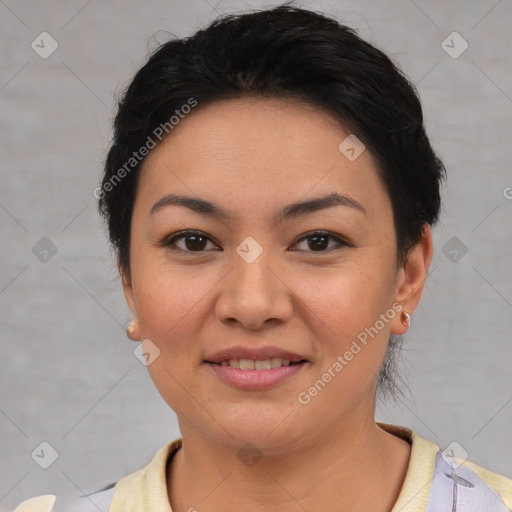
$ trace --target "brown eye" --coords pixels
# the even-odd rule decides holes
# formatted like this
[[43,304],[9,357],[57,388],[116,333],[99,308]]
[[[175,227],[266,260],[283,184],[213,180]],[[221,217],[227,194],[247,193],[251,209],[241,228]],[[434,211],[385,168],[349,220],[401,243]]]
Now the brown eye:
[[[173,250],[181,251],[187,253],[201,253],[207,251],[208,241],[212,244],[214,249],[217,247],[208,236],[201,232],[193,231],[184,231],[167,238],[163,241],[161,245]],[[338,236],[325,231],[315,231],[301,238],[295,245],[302,243],[307,243],[306,247],[298,250],[308,252],[327,252],[331,249],[342,246],[350,247],[351,245]],[[330,244],[333,240],[335,242],[334,246]]]
[[338,246],[351,246],[339,237],[332,234],[328,232],[322,231],[316,231],[300,239],[297,243],[307,241],[307,249],[299,249],[301,250],[305,250],[308,252],[325,252],[333,247],[329,247],[329,241],[333,239],[336,243],[335,247]]
[[[164,241],[163,245],[173,250],[181,250],[187,252],[203,252],[207,245],[211,240],[204,234],[200,232],[190,231],[186,231]],[[180,246],[176,243],[183,241]]]

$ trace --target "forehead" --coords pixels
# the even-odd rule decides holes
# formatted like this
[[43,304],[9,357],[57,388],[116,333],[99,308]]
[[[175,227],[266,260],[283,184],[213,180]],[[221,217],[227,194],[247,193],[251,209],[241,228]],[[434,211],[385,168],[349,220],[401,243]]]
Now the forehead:
[[329,152],[338,151],[337,141],[346,137],[349,133],[327,112],[315,106],[291,99],[263,98],[245,98],[223,100],[197,107],[189,115],[185,117],[160,146],[162,150],[167,146],[171,146],[178,156],[180,150],[188,151],[192,145],[196,151],[191,157],[213,157],[243,160],[260,156],[258,163],[264,158],[273,157],[267,164],[282,160],[282,150],[293,161],[299,161],[305,156],[319,156],[318,152]]
[[218,203],[250,208],[256,205],[262,207],[269,202],[281,204],[291,199],[305,199],[334,191],[350,195],[370,209],[385,205],[389,200],[378,176],[376,164],[372,155],[365,149],[356,159],[349,159],[340,148],[345,149],[347,137],[354,136],[323,109],[294,100],[242,98],[232,100],[224,100],[203,106],[199,104],[190,115],[186,116],[158,146],[150,152],[143,164],[138,196],[142,194],[147,201],[156,201],[165,193],[185,192],[189,195],[205,196],[205,191]]

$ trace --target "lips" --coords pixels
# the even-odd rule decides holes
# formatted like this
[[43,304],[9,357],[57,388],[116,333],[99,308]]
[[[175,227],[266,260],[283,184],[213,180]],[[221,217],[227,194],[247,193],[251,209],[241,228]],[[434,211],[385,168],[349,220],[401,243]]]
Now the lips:
[[[219,363],[210,363],[217,365],[245,370],[268,370],[285,366],[300,364],[299,362],[292,362],[288,359],[282,359],[278,357],[272,357],[272,358],[264,360],[236,359],[224,360]],[[305,362],[305,360],[301,361],[301,362]]]
[[[272,346],[257,348],[252,348],[239,346],[222,350],[211,355],[206,358],[204,362],[247,369],[266,369],[267,364],[270,368],[280,366],[287,366],[308,360],[301,355]],[[251,363],[255,363],[255,367],[251,368]],[[255,368],[257,364],[260,368]]]

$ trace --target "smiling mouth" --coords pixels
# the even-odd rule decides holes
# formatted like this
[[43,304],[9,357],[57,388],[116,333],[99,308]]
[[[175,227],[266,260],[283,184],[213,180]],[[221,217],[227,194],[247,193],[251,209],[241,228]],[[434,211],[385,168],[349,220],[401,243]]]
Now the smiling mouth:
[[224,360],[218,363],[207,361],[208,363],[220,366],[230,367],[243,370],[268,370],[285,366],[291,366],[300,364],[306,362],[305,359],[295,362],[277,357],[262,360],[240,359],[234,359]]

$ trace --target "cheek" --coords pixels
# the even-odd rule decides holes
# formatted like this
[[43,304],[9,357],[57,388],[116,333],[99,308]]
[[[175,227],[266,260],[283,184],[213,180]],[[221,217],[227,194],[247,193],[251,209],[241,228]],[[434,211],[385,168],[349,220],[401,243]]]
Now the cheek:
[[[318,340],[319,377],[329,370],[337,375],[331,387],[332,399],[339,400],[339,392],[350,390],[351,400],[357,402],[368,387],[372,385],[385,357],[389,335],[390,323],[395,313],[391,308],[393,300],[393,282],[389,277],[389,272],[374,254],[361,251],[361,258],[356,258],[345,266],[323,276],[319,273],[309,279],[297,280],[294,288],[304,304],[304,311],[310,328],[314,330],[311,335]],[[388,312],[388,316],[381,319]]]
[[201,295],[195,290],[191,284],[178,279],[171,279],[167,276],[161,275],[159,279],[151,282],[146,282],[138,289],[139,313],[139,319],[143,335],[153,340],[163,350],[171,349],[170,345],[180,345],[180,340],[185,341],[184,332],[189,336],[193,334],[193,330],[197,323],[194,319],[196,310],[199,306]]
[[185,357],[199,357],[199,348],[194,340],[199,338],[209,307],[210,293],[215,292],[215,286],[222,277],[222,273],[215,270],[192,265],[171,266],[168,262],[159,262],[152,259],[149,253],[137,260],[136,270],[132,277],[142,335],[152,340],[162,352],[170,356],[167,360],[172,362]]
[[171,408],[180,412],[183,418],[195,417],[193,402],[189,396],[201,396],[200,384],[193,378],[196,367],[200,364],[202,354],[197,340],[201,339],[207,294],[214,284],[208,277],[202,278],[196,269],[194,278],[183,270],[164,268],[160,266],[151,266],[148,261],[140,275],[134,277],[134,287],[138,303],[139,320],[143,337],[151,340],[160,350],[159,356],[147,367],[149,374],[160,394]]
[[393,294],[393,282],[389,278],[389,274],[372,258],[365,257],[361,252],[361,257],[353,260],[348,264],[322,273],[317,271],[309,276],[303,275],[291,286],[297,296],[316,321],[321,326],[333,336],[339,335],[343,339],[355,336],[366,327],[373,325],[381,313],[385,312],[390,307]]

